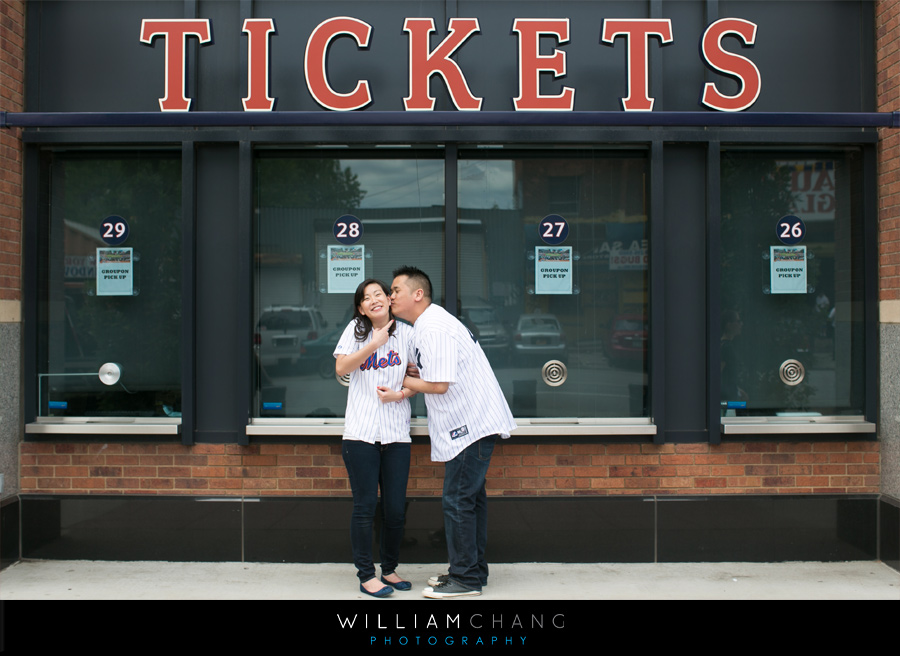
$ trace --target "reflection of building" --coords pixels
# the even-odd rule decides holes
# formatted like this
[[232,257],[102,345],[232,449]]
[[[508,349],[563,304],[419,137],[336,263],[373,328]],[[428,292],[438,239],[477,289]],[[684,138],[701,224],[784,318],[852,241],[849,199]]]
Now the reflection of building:
[[95,268],[96,248],[105,245],[96,229],[79,224],[67,221],[66,225],[64,249],[65,254],[65,276],[67,285],[78,285],[81,281],[92,280],[95,275]]
[[[539,297],[533,299],[537,306],[560,317],[573,339],[605,339],[607,331],[615,315],[628,312],[647,313],[647,280],[644,256],[648,247],[646,184],[646,159],[625,156],[605,159],[576,157],[560,158],[547,155],[544,159],[520,160],[515,169],[515,183],[520,192],[525,218],[538,221],[549,213],[559,214],[567,221],[578,261],[575,283],[579,292],[577,297]],[[527,233],[526,248],[544,244],[535,230]],[[596,335],[596,325],[603,326],[604,334]]]
[[[350,296],[326,294],[328,266],[325,256],[327,245],[335,243],[333,228],[334,219],[343,211],[279,208],[260,208],[258,227],[258,251],[253,255],[259,272],[257,307],[262,308],[275,305],[307,305],[320,307],[327,321],[333,323],[343,319]],[[387,254],[397,252],[396,247],[399,241],[403,253],[409,257],[409,263],[424,266],[441,259],[443,208],[400,208],[385,209],[354,209],[354,213],[364,224],[366,250],[365,275],[390,282],[392,271],[399,263]],[[440,298],[443,280],[439,270],[432,277],[436,295]]]
[[[339,458],[341,386],[328,375],[329,334],[347,320],[348,296],[327,294],[325,257],[337,217],[352,211],[365,225],[366,275],[389,279],[396,264],[416,264],[430,271],[438,298],[456,312],[483,310],[471,324],[497,340],[492,359],[523,420],[520,439],[497,447],[504,466],[490,477],[490,490],[507,521],[491,540],[492,558],[518,560],[877,559],[898,561],[897,362],[898,295],[895,183],[899,136],[885,113],[900,110],[894,93],[897,2],[625,3],[641,18],[672,17],[677,46],[648,45],[652,112],[622,115],[624,40],[601,44],[596,37],[609,7],[601,1],[545,3],[544,10],[592,33],[552,46],[567,53],[567,84],[577,85],[576,114],[512,112],[518,86],[514,3],[417,3],[426,15],[476,12],[483,30],[454,56],[475,94],[484,94],[482,114],[457,112],[444,82],[430,85],[440,114],[400,111],[408,90],[409,41],[398,30],[408,3],[384,3],[370,20],[378,40],[364,50],[341,38],[328,57],[329,82],[339,91],[369,79],[374,90],[372,104],[356,112],[325,112],[304,83],[303,57],[310,16],[362,12],[359,4],[304,2],[190,3],[175,10],[215,22],[216,42],[202,45],[187,35],[189,113],[161,113],[165,38],[143,45],[129,30],[160,8],[156,2],[101,3],[3,2],[5,27],[30,42],[4,38],[3,85],[15,98],[4,109],[0,219],[0,341],[3,394],[0,430],[0,552],[4,564],[17,558],[332,559],[345,544],[342,520],[350,492]],[[59,409],[56,423],[44,421],[39,384],[47,352],[74,363],[73,337],[63,337],[66,297],[90,279],[91,221],[57,213],[67,179],[57,165],[72,161],[145,161],[151,154],[171,164],[163,184],[148,174],[100,188],[95,175],[80,177],[100,209],[107,190],[137,187],[142,211],[157,206],[168,189],[171,205],[148,225],[160,251],[141,250],[141,314],[114,299],[103,314],[88,311],[74,336],[112,334],[138,369],[175,371],[174,388],[110,398],[96,382],[96,412],[116,413],[117,423]],[[749,109],[726,115],[696,105],[705,84],[734,95],[741,85],[704,65],[696,48],[712,19],[728,12],[759,25],[766,47],[745,48],[729,34],[722,47],[755,62],[763,75],[759,97]],[[330,186],[313,175],[286,176],[275,185],[283,204],[258,198],[257,162],[295,159],[373,162],[399,181],[383,185],[380,210],[365,204],[375,193],[329,205]],[[253,361],[253,324],[267,306],[317,308],[328,323],[315,337],[298,336],[299,368],[266,378]],[[814,295],[765,295],[765,251],[777,244],[774,223],[787,207],[806,218]],[[514,326],[537,310],[557,318],[567,341],[569,378],[556,388],[513,358]],[[239,114],[248,53],[240,18],[270,11],[276,24],[269,81],[277,111]],[[756,378],[749,408],[720,409],[720,314],[735,305],[742,310],[744,343]],[[539,221],[550,214],[566,218],[573,255],[573,294],[530,294]],[[439,524],[440,470],[427,460],[427,438],[417,425],[410,516],[413,532]],[[614,317],[637,353],[634,363],[613,366],[605,345]],[[418,147],[440,163],[441,183],[417,186]],[[794,358],[805,365],[809,381],[789,389],[779,380],[779,365]],[[122,542],[116,536],[135,519],[158,540]],[[814,311],[821,290],[835,312],[826,325]],[[540,94],[557,94],[561,81],[540,72]],[[151,331],[158,343],[123,335],[123,324]],[[807,405],[825,388],[832,416]],[[241,499],[236,504],[193,504],[197,498]],[[314,191],[301,202],[291,194],[301,182]],[[694,124],[672,125],[670,111],[688,116]],[[281,402],[267,417],[254,405]],[[403,121],[373,122],[380,111]],[[438,18],[436,41],[447,34]]]

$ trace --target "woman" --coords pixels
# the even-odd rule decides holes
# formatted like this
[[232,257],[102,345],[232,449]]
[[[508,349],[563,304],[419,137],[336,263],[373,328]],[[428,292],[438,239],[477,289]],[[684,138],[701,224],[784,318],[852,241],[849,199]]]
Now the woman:
[[[410,459],[410,390],[402,387],[412,343],[413,329],[406,324],[395,322],[390,310],[390,291],[386,284],[370,278],[359,285],[354,297],[354,316],[344,331],[334,352],[337,376],[351,374],[342,447],[342,453],[353,493],[353,512],[351,526],[352,550],[361,592],[377,597],[386,597],[395,590],[410,590],[411,584],[395,574],[404,529],[406,496]],[[376,579],[372,553],[372,533],[379,486],[381,490],[383,521],[380,548],[382,576],[380,582]],[[384,402],[379,398],[378,389],[386,396]]]

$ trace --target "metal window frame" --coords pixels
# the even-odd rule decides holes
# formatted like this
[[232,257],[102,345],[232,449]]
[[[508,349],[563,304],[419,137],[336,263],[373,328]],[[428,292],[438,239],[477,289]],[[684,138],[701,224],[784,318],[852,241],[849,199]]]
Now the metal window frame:
[[[193,254],[197,167],[195,150],[203,144],[231,144],[239,148],[240,213],[248,218],[252,212],[252,160],[254,148],[277,145],[298,146],[352,143],[367,149],[376,144],[420,144],[427,147],[442,146],[451,153],[468,144],[512,144],[524,148],[552,145],[604,148],[643,146],[650,149],[651,312],[650,391],[651,428],[610,422],[593,424],[592,436],[652,435],[655,443],[665,442],[664,396],[663,357],[660,338],[665,333],[664,258],[660,244],[665,235],[661,186],[665,143],[705,144],[710,162],[722,144],[758,145],[786,149],[855,145],[865,149],[866,172],[875,171],[877,127],[900,127],[900,113],[837,114],[756,114],[724,115],[706,112],[606,113],[592,113],[588,116],[489,113],[473,118],[463,112],[391,113],[390,121],[371,113],[309,113],[314,123],[299,124],[288,112],[279,116],[277,124],[245,125],[229,128],[220,121],[202,125],[204,113],[190,112],[178,116],[150,114],[150,125],[139,124],[132,113],[109,125],[108,115],[59,114],[54,127],[25,126],[45,115],[0,113],[0,125],[24,127],[26,180],[40,180],[40,153],[43,148],[101,149],[114,147],[131,149],[174,147],[182,150],[184,244],[183,349],[183,414],[180,437],[184,444],[194,444],[196,428],[192,401],[196,374],[192,358],[195,328],[193,317],[196,276]],[[869,257],[866,266],[866,420],[873,425],[877,410],[877,261]],[[231,441],[248,444],[250,437],[268,429],[250,419],[249,374],[237,383],[240,398],[246,399],[234,409],[234,422],[241,422]],[[25,421],[33,421],[36,400],[28,382],[35,377],[36,345],[34,331],[25,330]],[[866,174],[865,252],[877,253],[877,226],[873,217],[877,209],[877,182]],[[26,221],[23,230],[25,271],[36,272],[37,221]],[[31,274],[23,279],[23,321],[37,321],[36,282]],[[518,434],[582,434],[582,424],[531,424]],[[721,441],[722,431],[717,405],[709,404],[707,438],[712,444]],[[34,183],[25,185],[25,216],[38,216],[40,191]],[[715,204],[717,168],[708,166],[707,204]],[[708,216],[707,260],[717,242],[717,228]],[[236,266],[249,271],[253,255],[249,246],[241,252]],[[250,308],[251,280],[246,279],[239,292]],[[707,278],[709,300],[718,276],[710,269]],[[237,347],[234,354],[246,374],[250,366]],[[717,315],[710,306],[707,324],[712,334]],[[248,343],[253,330],[248,321],[240,330]],[[248,244],[250,226],[242,224],[247,232],[240,238]],[[456,274],[456,256],[446,260]],[[709,384],[716,374],[707,366]],[[295,429],[294,435],[310,434],[304,429]]]

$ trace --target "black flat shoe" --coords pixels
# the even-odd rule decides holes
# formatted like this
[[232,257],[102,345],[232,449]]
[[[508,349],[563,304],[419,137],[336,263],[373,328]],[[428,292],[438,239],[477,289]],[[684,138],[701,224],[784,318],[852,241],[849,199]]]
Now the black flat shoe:
[[403,580],[395,583],[388,581],[382,576],[381,579],[382,582],[395,589],[401,591],[406,591],[410,590],[412,586],[411,582]]
[[375,592],[371,592],[367,591],[361,582],[360,584],[360,591],[365,594],[378,598],[383,598],[388,596],[393,593],[393,589],[391,586],[387,585]]

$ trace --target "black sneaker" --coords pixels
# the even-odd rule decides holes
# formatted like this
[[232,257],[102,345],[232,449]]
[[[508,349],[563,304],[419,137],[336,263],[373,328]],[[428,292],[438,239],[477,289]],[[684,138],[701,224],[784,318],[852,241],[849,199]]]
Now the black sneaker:
[[448,598],[470,596],[480,596],[482,591],[466,588],[452,580],[448,580],[431,587],[426,587],[423,591],[423,596],[434,599]]
[[449,574],[442,574],[433,576],[428,579],[427,584],[432,587],[445,583],[449,580]]
[[[450,580],[449,574],[441,574],[430,577],[427,582],[429,586],[437,586]],[[487,580],[482,581],[482,588],[487,586]]]

